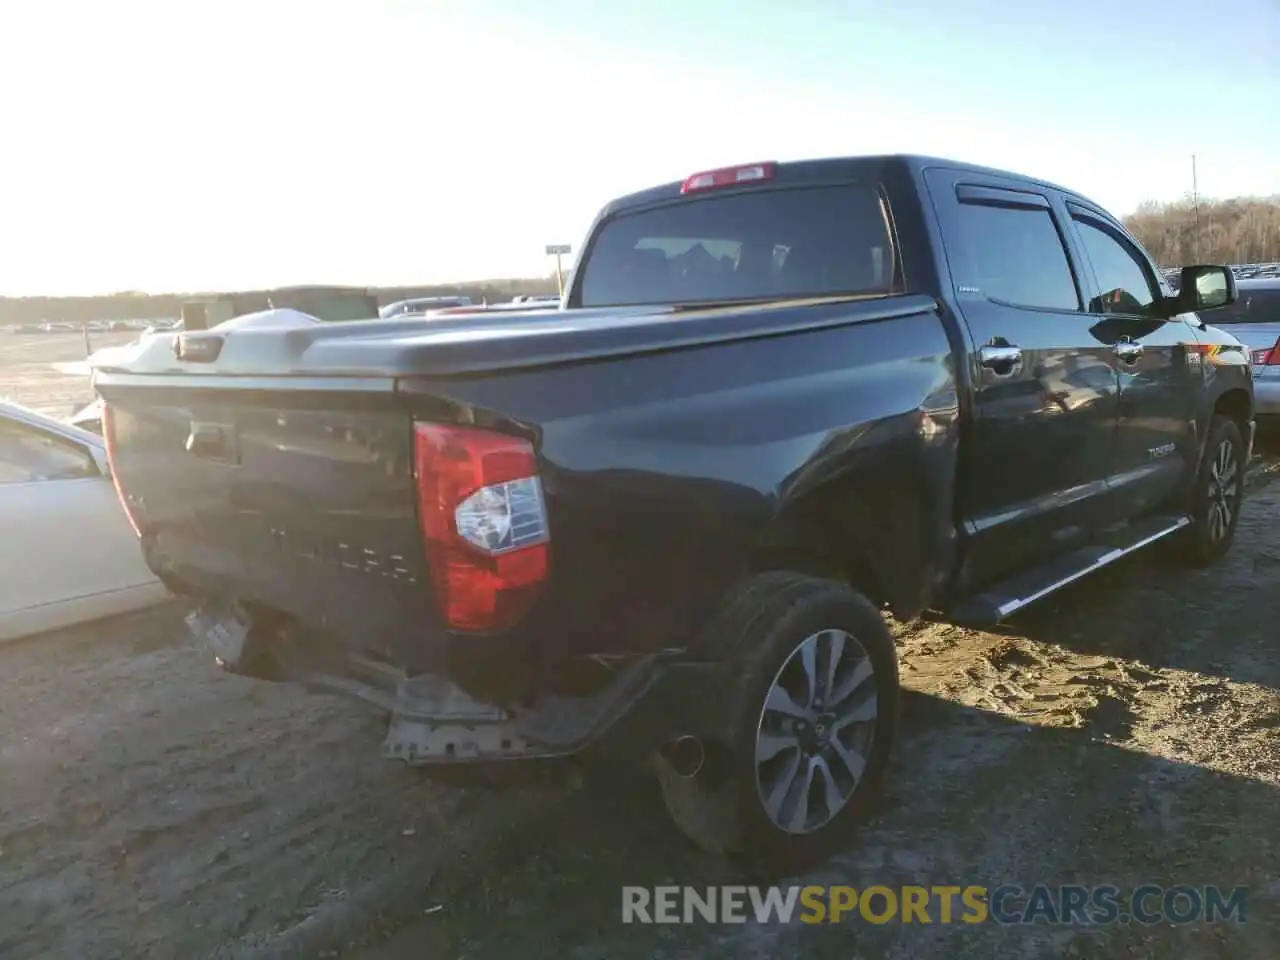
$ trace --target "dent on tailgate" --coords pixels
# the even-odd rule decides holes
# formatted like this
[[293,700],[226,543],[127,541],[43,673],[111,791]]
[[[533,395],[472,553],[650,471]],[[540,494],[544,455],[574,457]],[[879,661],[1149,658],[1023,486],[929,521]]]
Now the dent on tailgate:
[[[397,658],[423,656],[421,634],[405,625],[424,623],[430,614],[423,555],[416,516],[409,416],[389,402],[366,409],[354,408],[339,393],[324,400],[285,395],[271,397],[156,390],[136,386],[109,394],[116,475],[146,540],[153,563],[199,593],[255,602],[286,612],[307,623],[366,639],[370,648]],[[222,442],[212,451],[188,450],[196,433],[192,426],[221,430]]]

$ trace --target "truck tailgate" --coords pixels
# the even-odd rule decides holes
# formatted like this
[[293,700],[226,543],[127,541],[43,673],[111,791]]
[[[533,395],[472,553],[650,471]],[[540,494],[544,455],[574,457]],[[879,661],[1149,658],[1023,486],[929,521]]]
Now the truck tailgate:
[[127,386],[99,387],[108,403],[114,471],[154,567],[205,595],[233,597],[282,611],[403,663],[425,662],[426,646],[408,625],[426,623],[430,597],[415,505],[410,417],[396,401],[392,382],[353,391],[353,382],[338,379],[328,391],[312,380],[306,389],[267,391],[201,389],[198,380],[191,388],[131,389]]

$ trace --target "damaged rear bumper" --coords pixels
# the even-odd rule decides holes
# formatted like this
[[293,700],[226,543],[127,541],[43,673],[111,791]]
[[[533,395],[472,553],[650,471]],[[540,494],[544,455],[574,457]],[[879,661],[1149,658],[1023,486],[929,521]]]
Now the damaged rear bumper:
[[[200,609],[188,616],[188,629],[229,671],[299,682],[311,688],[348,695],[388,712],[388,730],[382,746],[383,756],[413,765],[445,765],[562,758],[604,753],[612,760],[640,760],[680,736],[709,737],[716,721],[715,691],[724,689],[721,664],[688,660],[681,652],[671,651],[633,658],[612,667],[605,682],[587,696],[543,695],[518,705],[499,706],[473,698],[446,677],[429,674],[408,675],[391,665],[348,654],[325,656],[316,646],[279,628],[266,638],[250,620],[234,611]],[[261,667],[269,659],[270,671]]]
[[382,750],[385,757],[413,764],[428,764],[567,757],[603,751],[615,758],[640,758],[679,736],[700,733],[707,723],[693,711],[714,686],[718,665],[686,662],[656,655],[623,666],[611,682],[589,697],[544,696],[527,706],[504,710],[473,701],[460,710],[461,701],[470,699],[446,679],[427,675],[402,679]]

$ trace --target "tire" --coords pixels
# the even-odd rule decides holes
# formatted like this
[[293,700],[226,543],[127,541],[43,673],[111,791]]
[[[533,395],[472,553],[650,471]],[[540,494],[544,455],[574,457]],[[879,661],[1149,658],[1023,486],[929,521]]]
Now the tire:
[[1233,541],[1243,503],[1246,448],[1237,422],[1217,414],[1211,421],[1204,453],[1189,504],[1192,523],[1182,540],[1183,559],[1196,566],[1207,566],[1222,558],[1229,550]]
[[[729,665],[737,683],[721,694],[717,712],[722,725],[707,739],[705,764],[693,777],[682,777],[659,759],[658,777],[667,809],[680,830],[704,850],[743,861],[748,867],[773,874],[793,872],[816,864],[843,847],[880,792],[897,727],[900,692],[896,648],[882,616],[866,598],[842,583],[786,572],[770,572],[747,579],[731,591],[719,615],[704,633],[699,652]],[[826,679],[833,653],[838,653],[836,670],[823,711],[809,708],[808,676]],[[766,701],[807,715],[803,722],[765,705]],[[827,785],[835,786],[839,803],[827,804]],[[804,673],[807,652],[813,652],[815,671]],[[786,771],[799,774],[785,790]],[[854,766],[862,766],[860,778],[851,776]],[[808,817],[797,811],[805,799]],[[805,776],[813,789],[804,795]]]

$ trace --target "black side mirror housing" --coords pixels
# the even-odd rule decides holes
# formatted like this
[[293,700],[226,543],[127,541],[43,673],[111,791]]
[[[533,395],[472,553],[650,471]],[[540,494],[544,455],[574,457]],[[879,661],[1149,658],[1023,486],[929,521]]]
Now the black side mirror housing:
[[1175,297],[1163,301],[1160,313],[1166,318],[1186,313],[1191,313],[1223,307],[1235,302],[1238,296],[1235,278],[1230,267],[1218,265],[1194,265],[1181,268],[1178,293]]

